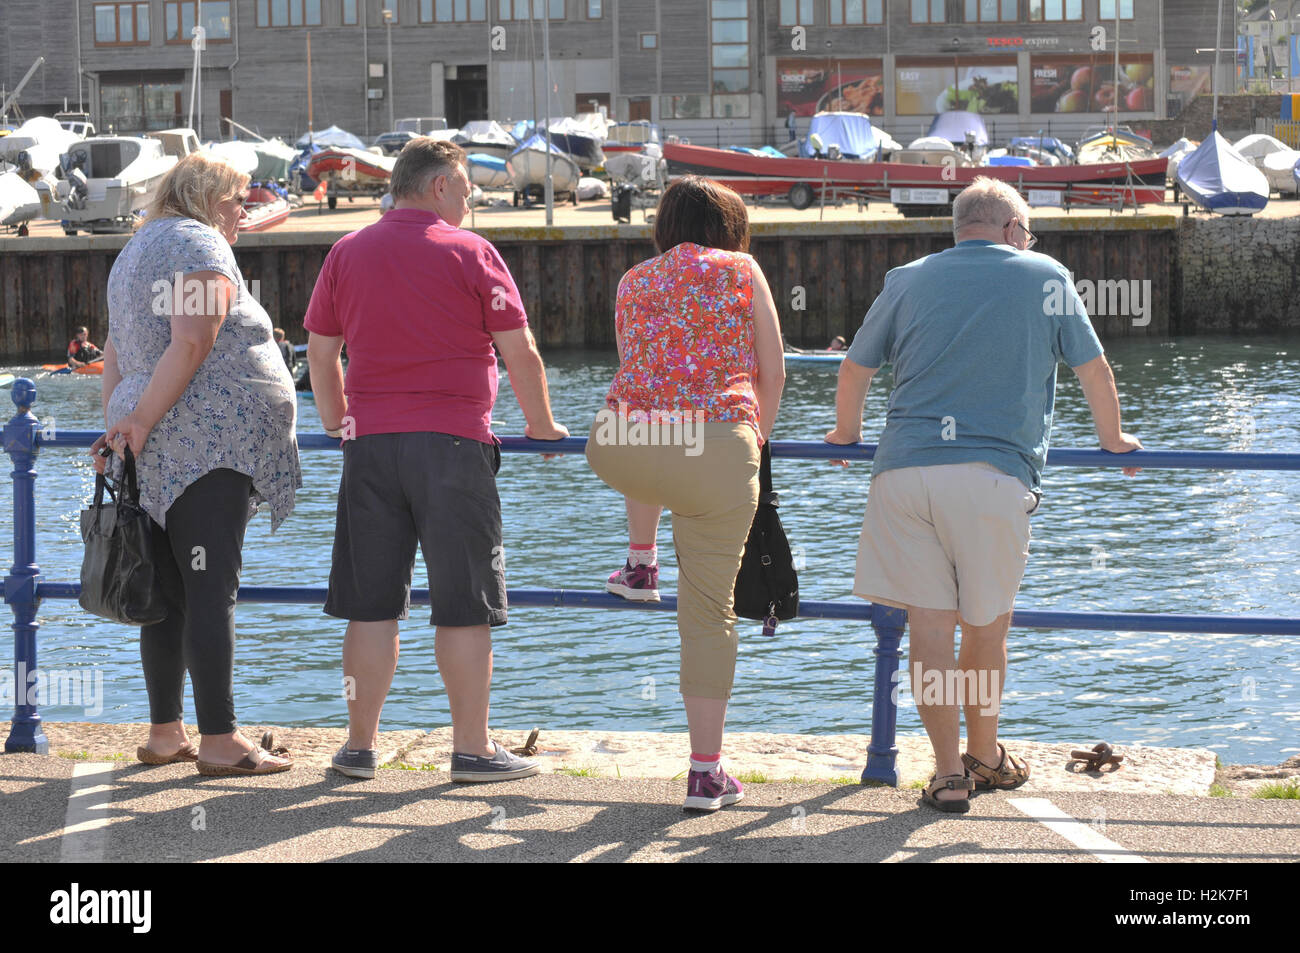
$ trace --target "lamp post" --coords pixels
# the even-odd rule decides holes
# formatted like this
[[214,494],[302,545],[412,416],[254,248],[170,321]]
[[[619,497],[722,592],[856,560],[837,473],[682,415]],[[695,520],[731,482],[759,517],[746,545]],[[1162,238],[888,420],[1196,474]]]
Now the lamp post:
[[382,8],[382,14],[386,28],[387,38],[387,62],[386,69],[388,76],[388,132],[395,128],[393,98],[393,66],[391,36],[391,28],[393,16],[393,11],[387,7]]

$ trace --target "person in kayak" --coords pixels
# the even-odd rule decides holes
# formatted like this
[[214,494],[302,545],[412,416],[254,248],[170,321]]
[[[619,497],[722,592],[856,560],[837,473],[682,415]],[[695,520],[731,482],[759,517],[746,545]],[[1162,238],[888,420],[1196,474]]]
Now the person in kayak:
[[69,344],[67,352],[67,363],[69,367],[75,369],[102,359],[104,352],[88,340],[88,327],[81,326],[76,329],[74,338]]

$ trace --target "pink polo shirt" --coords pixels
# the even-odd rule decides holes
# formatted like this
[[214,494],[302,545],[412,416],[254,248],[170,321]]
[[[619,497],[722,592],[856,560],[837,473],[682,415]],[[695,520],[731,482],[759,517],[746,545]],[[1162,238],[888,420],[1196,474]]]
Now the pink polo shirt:
[[395,208],[374,223],[339,240],[328,253],[316,283],[303,325],[310,332],[345,339],[348,361],[344,387],[356,435],[404,432],[440,432],[491,443],[490,419],[498,388],[497,363],[490,333],[525,328],[527,318],[514,280],[496,249],[484,238],[446,223],[434,212]]

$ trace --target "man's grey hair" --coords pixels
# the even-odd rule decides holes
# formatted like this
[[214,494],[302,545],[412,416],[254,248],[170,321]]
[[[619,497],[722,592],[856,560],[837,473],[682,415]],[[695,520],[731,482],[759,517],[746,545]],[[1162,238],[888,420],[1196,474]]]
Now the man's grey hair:
[[460,146],[445,140],[436,140],[429,137],[417,137],[408,142],[399,154],[390,181],[390,192],[395,200],[417,198],[425,192],[432,181],[438,176],[452,173],[456,166],[466,163],[466,154]]
[[1012,220],[1027,221],[1030,213],[1029,207],[1021,195],[1008,183],[985,176],[977,177],[953,202],[953,227],[954,237],[960,240],[960,234],[970,226],[983,225],[1000,229]]

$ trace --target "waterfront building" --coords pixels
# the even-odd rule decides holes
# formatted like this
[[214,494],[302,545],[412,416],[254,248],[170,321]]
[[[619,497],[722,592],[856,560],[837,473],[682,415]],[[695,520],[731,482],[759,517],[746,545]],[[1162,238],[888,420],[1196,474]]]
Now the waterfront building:
[[[1213,48],[1216,0],[493,0],[7,0],[0,7],[0,83],[11,89],[39,54],[47,59],[20,99],[28,116],[82,103],[101,130],[134,131],[183,125],[190,109],[194,27],[205,30],[199,97],[202,138],[226,137],[223,116],[268,134],[296,137],[308,128],[307,37],[312,49],[311,108],[316,129],[336,124],[368,138],[389,130],[391,117],[444,116],[453,127],[473,119],[527,119],[603,108],[618,120],[648,119],[701,145],[784,142],[791,112],[801,133],[819,107],[863,110],[899,140],[920,134],[940,107],[975,107],[998,138],[1044,129],[1068,139],[1107,118],[1118,103],[1121,120],[1132,124],[1172,117],[1210,82]],[[549,92],[543,78],[542,17],[547,18],[552,74]],[[1224,46],[1236,45],[1236,3],[1225,4]],[[1223,90],[1236,89],[1242,69],[1227,55],[1221,78]],[[1118,38],[1121,68],[1117,82],[1112,63]]]

